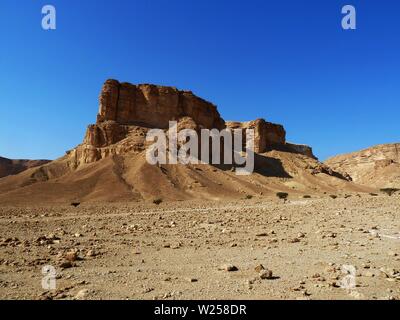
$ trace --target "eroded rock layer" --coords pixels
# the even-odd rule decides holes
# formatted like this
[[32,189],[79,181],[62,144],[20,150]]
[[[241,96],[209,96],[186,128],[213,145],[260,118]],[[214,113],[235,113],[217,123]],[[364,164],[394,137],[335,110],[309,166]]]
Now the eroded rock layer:
[[400,188],[400,143],[394,143],[375,146],[361,151],[337,156],[329,159],[325,162],[327,165],[340,172],[347,172],[355,182],[362,184],[371,185],[384,188],[387,187],[396,187]]

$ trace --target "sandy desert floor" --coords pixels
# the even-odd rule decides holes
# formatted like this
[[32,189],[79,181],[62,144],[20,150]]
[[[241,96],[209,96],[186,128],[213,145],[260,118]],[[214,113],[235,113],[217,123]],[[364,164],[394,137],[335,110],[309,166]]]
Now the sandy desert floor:
[[[156,205],[139,203],[94,205],[84,204],[78,207],[0,207],[0,298],[5,299],[400,299],[400,196],[372,196],[363,194],[333,199],[326,195],[309,199],[291,199],[285,203],[277,199],[258,198],[227,202],[179,202]],[[42,289],[42,268],[45,264],[56,267],[56,290]],[[343,265],[352,265],[356,268],[355,288],[346,290],[339,285],[346,276],[341,270]],[[271,278],[267,272],[260,272],[260,265],[274,273]],[[227,271],[231,267],[237,271]]]

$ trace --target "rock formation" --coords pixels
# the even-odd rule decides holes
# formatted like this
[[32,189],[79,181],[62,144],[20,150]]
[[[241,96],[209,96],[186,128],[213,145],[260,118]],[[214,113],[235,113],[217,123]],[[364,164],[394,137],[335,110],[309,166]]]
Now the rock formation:
[[106,121],[114,121],[121,125],[136,125],[154,128],[167,129],[169,125],[169,121],[178,120],[183,117],[189,117],[195,120],[197,124],[204,128],[215,128],[222,129],[224,126],[224,122],[217,110],[216,106],[196,96],[190,91],[180,91],[173,87],[159,86],[147,84],[143,84],[135,85],[127,83],[120,83],[115,80],[107,80],[104,85],[101,92],[100,97],[99,113],[97,119],[98,125]]
[[347,172],[355,182],[362,184],[371,185],[378,187],[400,187],[400,143],[393,144],[389,144],[379,145],[357,152],[336,156],[325,161],[326,164],[335,170],[342,172]]
[[267,122],[263,119],[257,119],[257,120],[246,122],[226,122],[226,127],[232,129],[240,129],[244,131],[247,129],[253,129],[255,134],[255,146],[254,151],[258,153],[263,153],[276,147],[286,144],[286,132],[282,125],[275,124]]
[[107,80],[103,86],[99,99],[99,110],[96,123],[88,127],[83,144],[68,153],[74,160],[72,166],[77,167],[82,164],[97,161],[111,155],[116,155],[134,150],[139,151],[144,150],[146,133],[149,128],[169,129],[169,121],[177,121],[179,130],[186,128],[199,130],[204,128],[221,130],[225,128],[246,130],[251,128],[255,130],[255,152],[262,153],[272,150],[278,150],[302,154],[314,158],[310,147],[302,145],[297,145],[286,142],[286,133],[283,126],[260,119],[247,122],[225,122],[221,117],[215,105],[196,96],[190,91],[182,91],[173,87],[169,87],[146,84],[135,85],[127,83],[121,83],[116,80]]
[[255,133],[255,142],[254,151],[257,153],[264,153],[273,150],[277,150],[296,153],[305,155],[312,158],[315,158],[312,151],[311,147],[304,145],[293,144],[286,141],[286,132],[283,126],[281,125],[268,122],[263,119],[257,119],[257,120],[246,122],[235,122],[231,121],[226,123],[226,127],[235,130],[239,129],[243,130],[243,136],[246,129],[253,129]]

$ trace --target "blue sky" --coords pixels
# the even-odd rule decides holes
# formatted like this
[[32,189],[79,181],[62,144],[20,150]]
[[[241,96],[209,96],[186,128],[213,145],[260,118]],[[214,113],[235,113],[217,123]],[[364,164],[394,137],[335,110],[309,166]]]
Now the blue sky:
[[[400,95],[400,2],[391,0],[338,1],[334,0],[285,0],[279,1],[257,0],[155,0],[147,1],[125,0],[49,0],[45,1],[25,0],[0,0],[0,34],[1,38],[0,65],[0,156],[12,158],[57,158],[81,142],[88,124],[95,122],[101,85],[108,78],[135,83],[154,83],[192,90],[198,95],[216,104],[225,120],[249,120],[260,118],[285,125],[289,142],[310,144],[319,158],[324,159],[335,154],[353,151],[377,144],[400,141],[399,119]],[[53,4],[57,10],[57,31],[44,31],[41,27],[41,7],[46,4]],[[341,27],[341,8],[346,4],[355,5],[357,12],[357,30],[344,31]]]

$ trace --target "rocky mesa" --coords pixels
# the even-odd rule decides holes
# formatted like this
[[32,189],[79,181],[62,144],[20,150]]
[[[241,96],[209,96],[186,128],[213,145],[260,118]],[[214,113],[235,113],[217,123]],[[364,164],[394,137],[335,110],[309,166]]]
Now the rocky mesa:
[[[246,130],[250,128],[255,130],[255,152],[261,153],[273,150],[278,150],[298,153],[315,158],[310,146],[292,144],[286,141],[286,131],[282,125],[272,123],[262,119],[246,122],[226,122],[220,115],[215,105],[195,95],[190,91],[182,91],[172,87],[143,84],[135,85],[128,83],[121,83],[116,80],[107,80],[103,86],[99,99],[99,110],[96,124],[88,126],[83,144],[71,152],[75,159],[75,168],[84,163],[94,162],[111,155],[125,153],[132,150],[140,151],[144,149],[145,142],[144,137],[149,128],[168,129],[169,121],[177,121],[179,130],[184,129],[216,129],[221,130],[225,128]],[[129,140],[123,142],[124,138]]]

